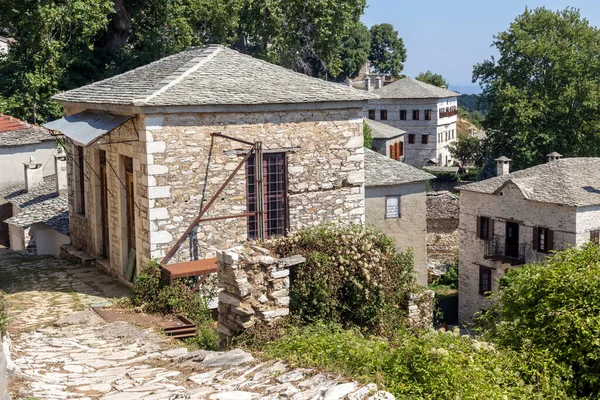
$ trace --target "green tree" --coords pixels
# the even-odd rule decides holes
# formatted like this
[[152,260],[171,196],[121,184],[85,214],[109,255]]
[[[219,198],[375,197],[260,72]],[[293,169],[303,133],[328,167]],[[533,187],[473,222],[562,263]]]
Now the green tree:
[[371,127],[364,121],[363,122],[363,126],[364,146],[366,148],[371,149],[373,140],[372,131]]
[[476,65],[473,74],[473,82],[479,80],[483,90],[482,98],[490,107],[485,119],[485,126],[495,156],[506,155],[513,159],[516,167],[521,169],[544,161],[544,155],[555,150],[566,156],[594,156],[600,153],[600,49],[600,31],[581,16],[578,10],[571,8],[555,12],[542,8],[528,9],[513,22],[507,30],[496,35],[493,44],[501,55],[497,61],[493,58]]
[[433,72],[429,70],[421,73],[416,77],[416,80],[424,82],[435,86],[448,88],[448,82],[444,79],[442,75]]
[[463,166],[468,162],[473,161],[479,166],[482,155],[482,146],[480,140],[477,138],[466,134],[458,133],[458,140],[449,144],[448,149],[453,158],[458,159]]
[[341,52],[342,65],[340,74],[336,77],[338,81],[343,81],[347,78],[356,77],[363,66],[368,60],[369,56],[371,41],[371,36],[369,30],[363,23],[359,23],[351,33],[349,37],[342,43]]
[[600,277],[600,246],[594,243],[590,243],[581,248],[574,248],[562,251],[547,259],[544,264],[534,264],[516,269],[510,269],[502,280],[497,305],[478,321],[483,324],[485,333],[489,339],[504,346],[515,349],[547,351],[557,361],[572,369],[576,388],[579,395],[595,398],[600,394]]
[[406,50],[402,38],[398,37],[398,32],[394,29],[392,25],[384,23],[385,24],[373,25],[370,30],[371,36],[371,46],[369,58],[376,72],[385,73],[394,76],[398,76],[402,72],[406,58]]

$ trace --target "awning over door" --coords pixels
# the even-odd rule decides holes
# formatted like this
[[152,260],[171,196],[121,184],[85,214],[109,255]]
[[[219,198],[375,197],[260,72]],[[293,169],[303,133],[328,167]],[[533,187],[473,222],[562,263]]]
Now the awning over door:
[[79,144],[87,146],[106,134],[133,118],[133,116],[127,116],[104,113],[98,113],[86,111],[75,114],[45,124],[44,127],[51,130],[60,132]]

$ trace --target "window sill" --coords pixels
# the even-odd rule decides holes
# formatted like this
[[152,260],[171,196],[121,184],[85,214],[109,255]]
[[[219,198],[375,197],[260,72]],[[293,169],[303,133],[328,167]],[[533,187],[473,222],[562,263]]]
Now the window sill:
[[78,213],[75,213],[71,214],[71,215],[76,217],[81,220],[85,222],[87,222],[87,217],[83,214]]

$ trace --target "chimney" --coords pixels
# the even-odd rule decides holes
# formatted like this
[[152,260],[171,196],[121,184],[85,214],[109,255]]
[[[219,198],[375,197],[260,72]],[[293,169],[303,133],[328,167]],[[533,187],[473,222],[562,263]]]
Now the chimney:
[[59,194],[67,193],[68,189],[67,170],[66,159],[67,161],[67,156],[61,152],[61,153],[54,155],[54,159],[56,176],[56,186],[55,190],[56,194],[61,195]]
[[27,193],[35,188],[42,182],[43,178],[43,171],[42,164],[36,162],[32,155],[29,163],[24,163],[24,170],[25,186]]
[[497,165],[497,169],[496,176],[501,176],[506,175],[510,173],[510,163],[512,160],[504,156],[501,157],[496,159]]
[[371,85],[370,78],[366,77],[368,78],[365,78],[364,83],[365,81],[365,89],[368,93],[371,89]]
[[381,89],[379,88],[383,87],[383,78],[381,77],[377,77],[375,83],[375,88],[377,89]]
[[562,157],[562,155],[557,152],[553,152],[547,155],[548,161],[549,162],[555,161],[561,159]]

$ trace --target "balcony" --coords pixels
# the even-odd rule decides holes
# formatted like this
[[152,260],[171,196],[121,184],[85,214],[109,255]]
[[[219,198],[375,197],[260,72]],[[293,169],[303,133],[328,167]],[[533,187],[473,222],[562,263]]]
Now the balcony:
[[516,244],[506,243],[505,238],[496,236],[493,239],[485,241],[484,258],[487,259],[510,264],[514,266],[525,264],[526,260],[526,254],[528,247],[528,243],[520,243]]
[[453,107],[449,107],[443,108],[439,110],[439,118],[451,117],[454,116],[458,115],[458,108],[454,106]]

